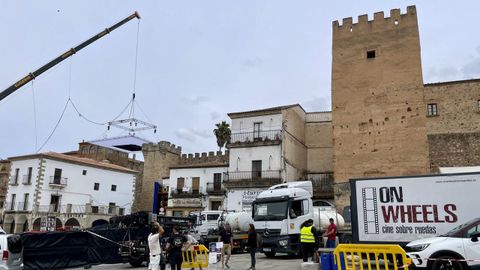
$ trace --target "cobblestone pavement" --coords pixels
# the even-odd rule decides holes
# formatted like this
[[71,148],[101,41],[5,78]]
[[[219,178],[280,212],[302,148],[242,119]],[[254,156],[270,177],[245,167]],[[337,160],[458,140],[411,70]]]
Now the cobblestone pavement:
[[[287,270],[301,270],[301,265],[302,261],[301,258],[291,258],[293,257],[279,255],[274,258],[268,258],[261,254],[257,254],[257,262],[256,269],[260,270],[264,269]],[[246,254],[236,254],[232,255],[229,265],[230,265],[230,270],[246,270],[250,265],[250,258],[249,254],[245,253]],[[91,267],[92,270],[107,269],[147,269],[147,266],[136,268],[132,267],[128,264],[116,264],[112,265],[100,265]],[[208,269],[221,270],[221,262],[220,262],[216,264],[210,264]],[[81,268],[75,268],[79,270],[84,269],[83,267]],[[168,265],[166,269],[169,269]]]

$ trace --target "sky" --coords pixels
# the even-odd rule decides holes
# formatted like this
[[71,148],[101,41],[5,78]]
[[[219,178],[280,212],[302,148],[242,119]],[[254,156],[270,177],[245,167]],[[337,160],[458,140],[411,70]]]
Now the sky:
[[[367,14],[371,20],[374,12],[384,11],[387,17],[391,8],[400,8],[404,14],[408,5],[416,5],[419,25],[424,83],[480,78],[480,38],[477,21],[480,2],[470,1],[389,1],[250,0],[234,1],[222,0],[136,1],[114,0],[52,1],[0,0],[0,35],[0,91],[61,54],[136,11],[142,16],[141,20],[132,20],[51,69],[0,102],[0,158],[50,151],[62,152],[78,149],[78,142],[126,135],[125,131],[91,123],[80,117],[69,103],[54,133],[55,128],[69,97],[84,117],[102,124],[114,119],[128,103],[135,88],[136,98],[135,118],[158,125],[157,132],[143,131],[135,134],[153,142],[164,140],[182,146],[183,154],[218,150],[212,130],[218,122],[229,121],[228,113],[299,103],[308,111],[331,111],[331,65],[332,21],[344,18]],[[119,119],[130,117],[128,109]]]

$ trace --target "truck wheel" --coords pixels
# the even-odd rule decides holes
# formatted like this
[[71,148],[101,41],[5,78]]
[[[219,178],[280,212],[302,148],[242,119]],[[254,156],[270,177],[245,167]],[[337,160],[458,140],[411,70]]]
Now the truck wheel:
[[276,252],[265,252],[264,255],[265,253],[266,257],[271,258],[275,257]]
[[143,261],[139,260],[130,260],[129,262],[132,267],[138,267],[142,266]]
[[454,261],[451,262],[451,266],[450,264],[447,260],[453,260],[457,259],[452,256],[448,255],[444,255],[437,258],[438,259],[443,259],[441,260],[434,260],[431,266],[431,270],[464,270],[465,268],[462,262]]
[[351,235],[349,234],[345,234],[341,235],[340,239],[340,243],[347,244],[349,244],[353,242],[353,239]]

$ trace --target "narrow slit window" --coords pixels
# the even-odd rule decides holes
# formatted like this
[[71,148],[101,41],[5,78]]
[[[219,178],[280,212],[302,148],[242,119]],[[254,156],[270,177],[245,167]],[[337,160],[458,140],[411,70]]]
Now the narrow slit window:
[[480,99],[478,99],[477,102],[477,112],[480,112]]
[[368,51],[367,52],[367,59],[372,59],[376,57],[376,51],[374,50],[370,50]]

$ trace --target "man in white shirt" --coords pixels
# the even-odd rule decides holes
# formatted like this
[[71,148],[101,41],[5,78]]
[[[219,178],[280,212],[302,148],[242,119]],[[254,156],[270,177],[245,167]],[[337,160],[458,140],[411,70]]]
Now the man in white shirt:
[[160,268],[160,263],[161,253],[162,253],[159,239],[164,232],[163,228],[162,227],[158,222],[154,222],[152,226],[151,232],[148,237],[148,242],[150,253],[150,261],[148,267],[149,270],[159,270]]

